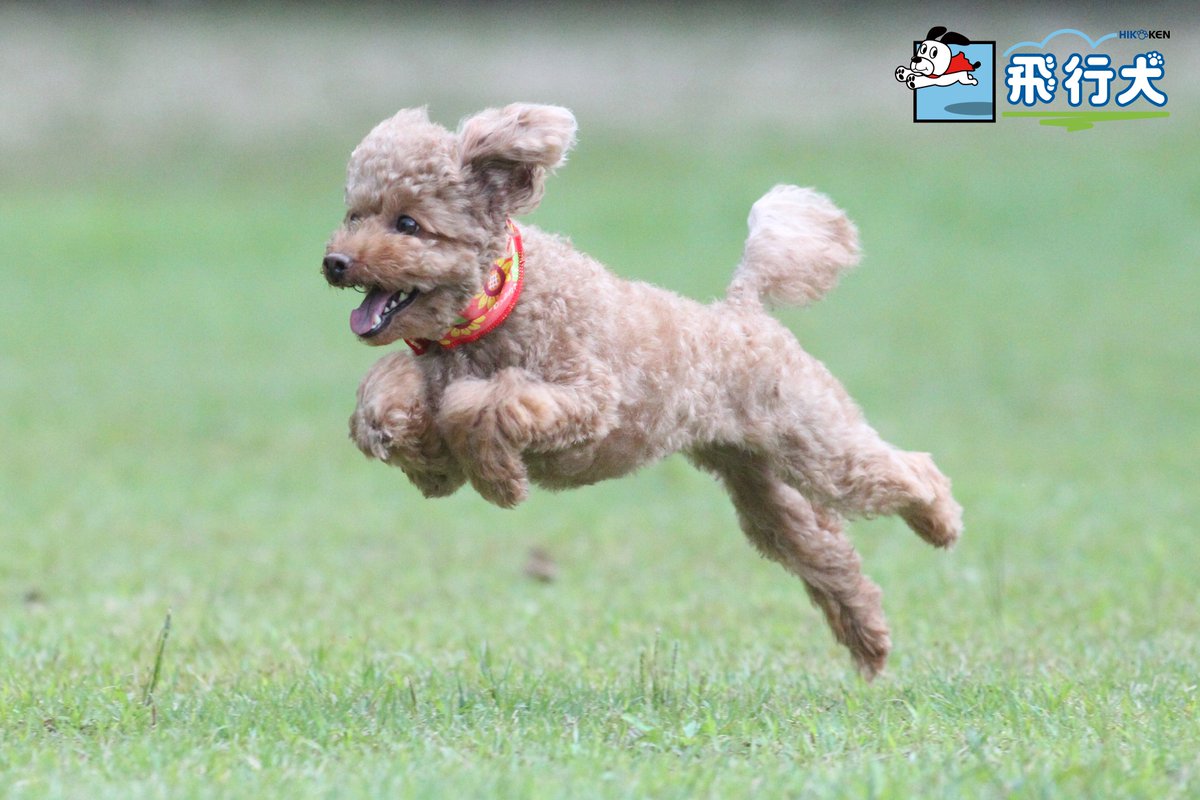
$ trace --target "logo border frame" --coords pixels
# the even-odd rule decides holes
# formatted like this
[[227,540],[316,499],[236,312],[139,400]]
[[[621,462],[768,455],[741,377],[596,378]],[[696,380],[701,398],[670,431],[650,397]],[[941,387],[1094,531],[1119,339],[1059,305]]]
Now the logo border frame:
[[[993,124],[997,122],[999,116],[996,104],[996,86],[997,82],[996,67],[996,54],[997,44],[996,40],[972,40],[970,44],[992,45],[992,80],[991,85],[992,93],[992,111],[990,119],[917,119],[917,93],[920,89],[911,89],[913,96],[912,104],[913,108],[913,124],[941,124],[945,123],[956,124]],[[913,41],[914,53],[921,42]]]

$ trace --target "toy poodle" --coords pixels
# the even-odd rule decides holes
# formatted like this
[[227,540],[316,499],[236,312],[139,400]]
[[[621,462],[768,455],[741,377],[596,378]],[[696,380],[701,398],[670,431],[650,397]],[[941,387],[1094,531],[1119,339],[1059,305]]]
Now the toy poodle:
[[927,543],[948,548],[960,537],[962,511],[929,454],[901,451],[881,439],[837,380],[764,310],[767,302],[803,305],[820,298],[859,257],[856,228],[830,200],[813,190],[780,185],[758,200],[749,212],[749,237],[724,299],[704,305],[657,287],[619,278],[560,237],[513,220],[539,205],[548,172],[561,165],[577,134],[573,114],[558,106],[515,104],[469,116],[454,133],[430,121],[424,109],[403,110],[376,126],[350,155],[345,193],[348,214],[328,243],[322,269],[330,285],[359,289],[366,296],[349,318],[352,332],[368,345],[407,343],[377,362],[362,380],[350,437],[365,454],[399,467],[427,498],[449,495],[468,482],[487,500],[506,509],[524,500],[531,482],[557,491],[620,476],[676,451],[725,483],[745,534],[763,554],[797,575],[867,679],[882,670],[891,646],[879,587],[861,572],[861,560],[843,530],[845,517],[899,514]]

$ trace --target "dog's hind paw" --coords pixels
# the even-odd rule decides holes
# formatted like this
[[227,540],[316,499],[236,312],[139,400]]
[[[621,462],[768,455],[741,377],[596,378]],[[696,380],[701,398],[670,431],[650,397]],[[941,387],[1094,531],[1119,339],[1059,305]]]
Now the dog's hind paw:
[[931,545],[942,548],[952,547],[961,536],[963,527],[963,508],[952,496],[950,480],[939,471],[928,453],[907,453],[909,461],[930,491],[929,496],[900,511],[900,515],[914,532]]
[[901,512],[902,517],[912,530],[928,543],[938,548],[951,548],[961,537],[963,526],[962,518],[963,509],[947,491],[939,491],[934,501],[927,505],[919,505]]

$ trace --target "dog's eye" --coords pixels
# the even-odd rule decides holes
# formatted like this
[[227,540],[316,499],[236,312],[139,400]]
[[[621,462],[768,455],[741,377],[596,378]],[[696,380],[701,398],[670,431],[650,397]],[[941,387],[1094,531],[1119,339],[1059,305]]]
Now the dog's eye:
[[937,56],[937,52],[936,47],[930,49],[930,57],[932,58],[936,58]]
[[405,235],[415,235],[419,232],[420,228],[419,224],[410,216],[406,215],[401,215],[396,222],[396,231]]

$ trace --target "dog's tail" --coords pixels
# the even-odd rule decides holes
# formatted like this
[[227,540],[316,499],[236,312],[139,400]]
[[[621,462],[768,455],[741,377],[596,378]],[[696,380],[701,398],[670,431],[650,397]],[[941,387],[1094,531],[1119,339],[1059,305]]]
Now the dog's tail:
[[841,210],[826,197],[814,190],[788,185],[778,185],[753,204],[748,220],[749,232],[742,260],[726,293],[731,302],[760,304],[764,300],[778,304],[803,306],[820,298],[836,285],[841,272],[857,263],[860,255],[856,228]]

